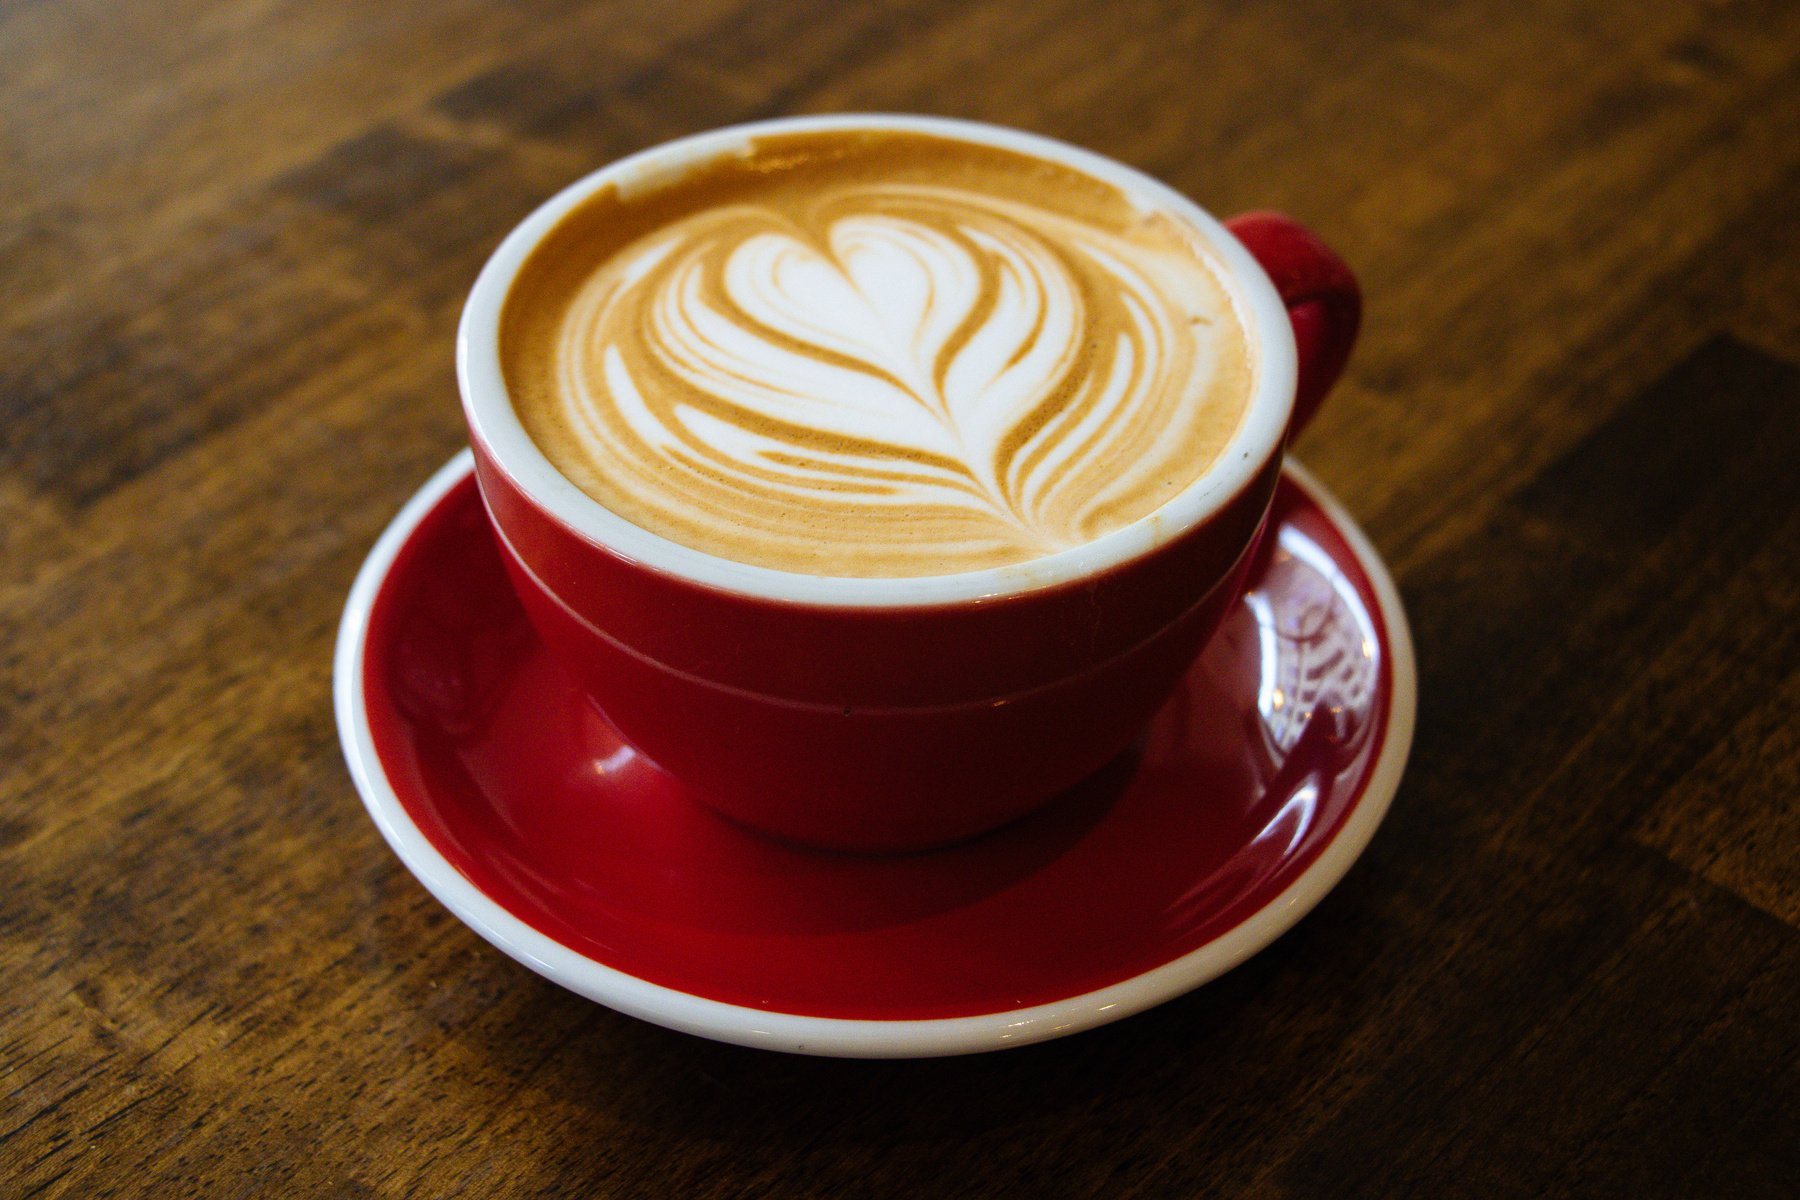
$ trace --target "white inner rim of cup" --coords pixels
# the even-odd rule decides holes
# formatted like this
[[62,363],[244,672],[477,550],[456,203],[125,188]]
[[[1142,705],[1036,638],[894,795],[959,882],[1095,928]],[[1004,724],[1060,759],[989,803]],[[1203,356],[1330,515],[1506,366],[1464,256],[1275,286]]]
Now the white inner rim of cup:
[[[956,603],[1021,593],[1094,576],[1139,557],[1211,517],[1279,452],[1294,399],[1297,355],[1287,311],[1259,263],[1219,222],[1181,194],[1134,169],[1062,142],[997,126],[938,117],[848,114],[780,119],[724,128],[650,148],[594,172],[554,195],[513,230],[484,265],[463,311],[457,339],[457,372],[463,403],[473,434],[526,496],[581,536],[651,568],[715,588],[781,602],[846,607],[911,607]],[[514,278],[531,251],[567,213],[607,184],[630,190],[659,186],[708,161],[746,150],[758,136],[854,128],[908,131],[1003,148],[1064,164],[1111,183],[1142,206],[1178,217],[1200,233],[1228,276],[1223,282],[1239,310],[1254,361],[1254,385],[1238,430],[1209,471],[1171,500],[1141,519],[1083,545],[1020,563],[947,575],[873,578],[816,576],[742,563],[694,549],[647,531],[607,509],[557,471],[526,432],[511,404],[501,367],[498,339],[500,313]]]

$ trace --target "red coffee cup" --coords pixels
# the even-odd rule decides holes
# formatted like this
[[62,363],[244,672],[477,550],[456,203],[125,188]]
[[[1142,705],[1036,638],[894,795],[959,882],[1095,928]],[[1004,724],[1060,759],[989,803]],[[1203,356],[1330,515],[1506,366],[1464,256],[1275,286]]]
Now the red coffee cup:
[[[1344,366],[1360,320],[1359,290],[1345,265],[1302,226],[1275,214],[1247,214],[1223,226],[1177,193],[1120,164],[1058,142],[992,126],[924,117],[837,116],[787,119],[714,131],[645,151],[580,180],[533,213],[498,248],[473,287],[458,334],[458,375],[480,486],[515,587],[543,640],[624,738],[720,812],[763,831],[808,845],[860,851],[914,850],[968,838],[1012,820],[1065,790],[1124,751],[1168,696],[1241,591],[1281,466],[1283,450]],[[1212,469],[1153,514],[1085,545],[1010,567],[923,578],[848,578],[802,575],[729,561],[658,537],[611,513],[557,472],[525,431],[508,396],[497,345],[501,306],[524,258],[568,211],[605,185],[649,186],[688,165],[737,151],[758,135],[822,129],[898,129],[1000,146],[1074,167],[1149,197],[1202,235],[1227,273],[1253,348],[1254,386],[1240,429]]]

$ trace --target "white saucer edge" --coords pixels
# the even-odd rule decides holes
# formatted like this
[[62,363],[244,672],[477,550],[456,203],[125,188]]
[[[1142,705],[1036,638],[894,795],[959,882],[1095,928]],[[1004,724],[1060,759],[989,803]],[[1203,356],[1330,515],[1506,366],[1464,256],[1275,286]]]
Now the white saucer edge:
[[668,1028],[753,1048],[838,1057],[893,1058],[958,1055],[1024,1045],[1092,1028],[1144,1011],[1221,976],[1287,932],[1337,884],[1366,848],[1394,799],[1410,752],[1416,718],[1417,682],[1413,643],[1400,596],[1381,558],[1356,522],[1331,493],[1291,456],[1282,467],[1332,519],[1371,582],[1386,631],[1392,684],[1389,716],[1381,750],[1358,805],[1332,841],[1280,896],[1219,938],[1149,972],[1098,990],[1029,1008],[963,1017],[890,1021],[816,1017],[767,1011],[706,999],[640,979],[587,958],[536,930],[480,891],[444,858],[409,817],[378,762],[363,695],[364,650],[373,603],[401,548],[438,501],[473,470],[472,452],[464,449],[433,475],[397,514],[370,551],[348,595],[334,653],[334,706],[345,760],[362,801],[391,850],[434,897],[486,941],[536,973],[607,1007]]

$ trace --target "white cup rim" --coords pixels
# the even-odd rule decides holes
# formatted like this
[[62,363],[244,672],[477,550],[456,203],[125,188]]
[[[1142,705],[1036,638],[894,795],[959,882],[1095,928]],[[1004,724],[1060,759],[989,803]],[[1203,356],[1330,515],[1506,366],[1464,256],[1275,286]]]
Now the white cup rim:
[[[1261,265],[1221,223],[1182,194],[1132,167],[1054,139],[989,124],[941,117],[894,114],[836,114],[773,119],[712,130],[651,147],[586,175],[550,198],[515,227],[486,262],[463,309],[456,345],[459,390],[472,435],[525,498],[576,533],[636,563],[710,588],[775,602],[834,607],[910,608],[955,604],[1015,595],[1098,577],[1159,548],[1218,513],[1280,454],[1294,401],[1297,353],[1287,311]],[[944,575],[864,578],[808,575],[734,561],[655,535],[607,509],[556,470],[525,430],[512,405],[501,368],[498,339],[501,310],[512,283],[528,254],[568,212],[607,184],[650,184],[739,149],[760,136],[844,129],[898,130],[993,146],[1059,162],[1118,186],[1135,199],[1182,220],[1201,234],[1227,272],[1227,289],[1239,310],[1255,360],[1253,389],[1238,429],[1209,471],[1152,513],[1089,543],[1022,563]]]

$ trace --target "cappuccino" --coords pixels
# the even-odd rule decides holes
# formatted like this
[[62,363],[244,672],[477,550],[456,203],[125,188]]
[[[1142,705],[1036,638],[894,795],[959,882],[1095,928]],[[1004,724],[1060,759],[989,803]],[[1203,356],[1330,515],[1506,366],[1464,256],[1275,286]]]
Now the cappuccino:
[[1112,183],[1046,158],[920,132],[873,129],[774,134],[668,178],[605,187],[576,206],[532,250],[507,292],[498,330],[501,371],[520,423],[558,471],[609,510],[656,535],[726,559],[818,577],[944,576],[1029,560],[1084,544],[1147,516],[1206,474],[1240,427],[1254,387],[1255,363],[1237,298],[1205,237],[1187,222]]

